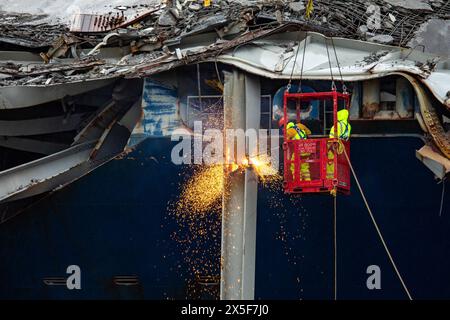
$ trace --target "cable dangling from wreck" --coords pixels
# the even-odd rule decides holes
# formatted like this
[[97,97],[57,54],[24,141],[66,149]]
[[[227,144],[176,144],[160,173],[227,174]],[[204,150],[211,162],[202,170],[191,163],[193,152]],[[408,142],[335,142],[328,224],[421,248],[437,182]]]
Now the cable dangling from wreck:
[[325,38],[325,42],[327,54],[329,67],[330,71],[331,78],[332,82],[331,88],[334,92],[336,89],[336,87],[332,70],[331,60],[329,52],[328,43],[327,38]]
[[334,270],[334,300],[337,300],[337,197],[336,194],[333,198],[334,209],[333,212],[333,246],[334,252],[333,256]]
[[290,77],[289,80],[287,87],[287,92],[289,92],[291,87],[292,80],[295,67],[298,55],[298,53],[300,49],[300,36],[301,34],[299,29],[298,33],[297,40],[298,45],[294,61],[291,71]]
[[[303,53],[301,69],[300,77],[299,82],[298,88],[298,92],[302,92],[302,85],[303,71],[305,58],[307,42],[308,38],[308,31],[306,31],[304,40]],[[300,46],[300,43],[299,44]]]
[[446,177],[445,177],[441,180],[442,186],[441,200],[440,204],[439,217],[443,216],[442,215],[443,210],[444,206],[444,201],[445,189]]
[[410,300],[414,300],[413,299],[400,273],[388,248],[383,236],[374,217],[366,198],[357,176],[344,146],[343,151],[344,155],[354,177],[361,195],[373,224],[380,239],[390,261],[402,285],[405,292]]
[[347,93],[347,88],[344,82],[342,74],[340,65],[337,54],[336,49],[334,42],[334,38],[332,37],[331,36],[331,40],[335,56],[336,61],[337,63],[339,74],[341,79],[342,89],[343,93]]

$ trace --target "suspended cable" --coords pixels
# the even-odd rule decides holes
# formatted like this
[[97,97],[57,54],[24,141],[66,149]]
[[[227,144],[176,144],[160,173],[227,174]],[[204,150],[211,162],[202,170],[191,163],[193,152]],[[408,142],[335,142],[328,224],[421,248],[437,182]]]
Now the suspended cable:
[[334,42],[334,38],[332,37],[331,36],[331,40],[335,56],[335,57],[337,63],[339,74],[341,79],[342,87],[343,92],[346,93],[347,89],[345,84],[343,78],[339,61],[336,50]]
[[308,31],[306,31],[305,36],[303,49],[303,53],[301,69],[299,84],[298,88],[298,92],[301,92],[302,90],[302,82],[303,76],[304,62],[305,58],[306,48],[308,37]]
[[[219,81],[222,86],[222,88],[224,84],[221,78],[219,70],[217,61],[218,57],[222,52],[224,50],[220,50],[217,54],[214,59],[216,75]],[[222,92],[223,94],[223,89]]]
[[300,36],[301,34],[299,29],[298,33],[297,42],[298,44],[296,53],[293,66],[292,67],[291,73],[288,84],[287,88],[289,92],[291,85],[292,79],[295,67],[298,55],[298,53],[300,49]]
[[203,110],[202,100],[201,85],[200,67],[200,65],[201,64],[197,63],[197,78],[198,94],[199,98],[200,110]]
[[333,217],[334,237],[334,300],[337,300],[337,195],[334,195],[334,212]]
[[329,51],[327,39],[325,38],[326,49],[327,53],[329,66],[331,78],[332,80],[332,90],[335,90],[336,88],[333,75],[331,61]]
[[441,217],[442,216],[443,208],[444,201],[445,189],[446,178],[442,179],[442,188],[441,201],[440,206],[439,217]]
[[407,287],[393,259],[384,239],[376,221],[373,215],[368,203],[361,186],[347,153],[345,147],[343,147],[343,151],[346,159],[348,163],[354,177],[360,192],[365,204],[374,226],[382,243],[391,263],[404,289],[409,299],[409,300],[413,300]]

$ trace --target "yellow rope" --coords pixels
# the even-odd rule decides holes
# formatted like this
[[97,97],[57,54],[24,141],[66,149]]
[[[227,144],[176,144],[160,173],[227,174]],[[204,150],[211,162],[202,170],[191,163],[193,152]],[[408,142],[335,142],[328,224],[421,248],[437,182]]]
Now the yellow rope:
[[344,150],[344,154],[351,170],[356,182],[367,209],[375,228],[382,243],[391,263],[404,289],[409,299],[409,300],[413,300],[407,287],[395,263],[387,246],[380,230],[373,215],[366,198],[363,191],[350,160],[346,151],[345,147],[342,149]]
[[334,215],[333,219],[334,231],[334,300],[337,300],[337,197],[338,196],[334,195]]

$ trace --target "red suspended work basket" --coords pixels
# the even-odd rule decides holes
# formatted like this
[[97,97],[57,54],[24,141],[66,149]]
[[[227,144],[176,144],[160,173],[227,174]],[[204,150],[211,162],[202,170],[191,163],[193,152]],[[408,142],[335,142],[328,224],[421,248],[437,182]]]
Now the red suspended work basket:
[[[350,190],[350,169],[343,150],[345,148],[348,156],[350,156],[350,142],[333,138],[322,138],[298,140],[287,140],[286,131],[286,125],[290,121],[286,120],[284,124],[284,140],[283,144],[284,158],[284,192],[290,194],[330,192],[334,190],[344,194],[349,194]],[[300,115],[300,108],[301,102],[308,102],[313,100],[326,101],[332,101],[333,105],[333,120],[334,128],[337,128],[337,113],[339,103],[343,102],[346,109],[348,109],[351,96],[347,93],[341,93],[334,90],[328,92],[300,93],[289,93],[287,90],[284,94],[283,108],[284,110],[284,119],[289,119],[287,110],[288,102],[294,100],[296,104],[297,123],[301,122]]]

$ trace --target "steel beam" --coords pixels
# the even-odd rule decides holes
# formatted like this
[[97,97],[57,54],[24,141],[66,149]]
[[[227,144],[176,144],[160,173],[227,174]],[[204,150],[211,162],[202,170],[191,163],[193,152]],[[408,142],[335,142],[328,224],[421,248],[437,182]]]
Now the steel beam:
[[[242,300],[254,299],[255,266],[257,199],[257,176],[250,167],[244,171],[239,170],[226,175],[225,184],[226,190],[223,197],[222,226],[221,277],[220,299],[225,300]],[[235,70],[231,73],[225,73],[224,100],[225,129],[241,129],[246,130],[250,128],[259,129],[260,117],[260,85],[258,77],[250,76]],[[247,148],[247,155],[257,155],[257,149],[254,145]],[[226,145],[225,150],[230,148],[237,149],[233,142],[233,145]]]
[[77,95],[101,88],[114,82],[114,78],[109,79],[99,79],[56,84],[44,85],[17,85],[0,87],[0,109],[13,109],[30,107],[49,102],[59,100],[66,96],[72,96]]
[[[242,298],[245,300],[254,300],[255,273],[256,243],[257,209],[257,201],[258,177],[252,168],[247,168],[245,174],[244,218],[243,241],[243,263],[242,286]],[[260,127],[261,90],[259,77],[247,74],[245,77],[245,101],[246,129],[253,129],[258,130]],[[258,155],[258,151],[257,144],[250,144],[247,151],[250,159]]]

